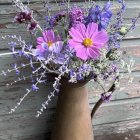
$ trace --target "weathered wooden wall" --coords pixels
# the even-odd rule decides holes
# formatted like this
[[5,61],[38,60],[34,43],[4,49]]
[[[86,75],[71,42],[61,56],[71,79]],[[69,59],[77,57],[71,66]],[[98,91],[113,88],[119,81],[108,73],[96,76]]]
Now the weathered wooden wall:
[[[132,74],[134,77],[134,81],[131,86],[127,84],[126,79],[121,86],[122,88],[125,87],[123,91],[117,91],[114,95],[111,102],[104,104],[99,110],[93,120],[93,126],[95,135],[97,140],[123,140],[127,139],[132,140],[140,140],[140,25],[138,22],[137,27],[138,28],[131,33],[125,39],[122,44],[123,48],[128,51],[128,54],[134,58],[136,62],[136,67]],[[25,87],[29,87],[31,83],[25,82],[20,83],[8,88],[4,86],[11,81],[15,80],[17,78],[12,73],[8,78],[0,76],[0,140],[44,140],[49,139],[50,134],[53,123],[57,97],[50,104],[47,109],[42,116],[38,119],[35,118],[36,112],[40,107],[42,102],[47,98],[47,94],[51,91],[51,83],[41,87],[38,93],[31,93],[27,99],[23,103],[21,107],[13,114],[9,115],[8,112],[10,108],[14,106],[19,99],[25,92]],[[11,5],[11,0],[0,0],[0,36],[10,34],[21,34],[27,41],[29,38],[24,29],[16,26],[11,21],[15,14],[15,12]],[[128,25],[131,17],[136,16],[140,11],[140,0],[127,0],[128,8],[125,17],[128,21],[127,22]],[[89,91],[89,99],[91,107],[93,106],[98,99],[99,90],[93,88],[93,83],[89,83],[88,87]],[[0,59],[0,70],[9,68],[9,65],[15,61],[9,56]],[[8,51],[7,41],[0,40],[0,54]],[[37,0],[31,0],[32,4],[32,8],[43,12],[40,4],[36,3],[41,1]],[[38,17],[39,21],[43,21],[42,17]],[[78,0],[73,0],[76,2],[81,2]]]

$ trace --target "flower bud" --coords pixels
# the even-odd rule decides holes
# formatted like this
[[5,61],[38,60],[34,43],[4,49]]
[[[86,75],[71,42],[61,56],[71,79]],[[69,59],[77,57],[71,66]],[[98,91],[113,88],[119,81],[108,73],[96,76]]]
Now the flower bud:
[[125,27],[121,27],[121,29],[119,31],[121,35],[125,35],[128,31],[129,30]]

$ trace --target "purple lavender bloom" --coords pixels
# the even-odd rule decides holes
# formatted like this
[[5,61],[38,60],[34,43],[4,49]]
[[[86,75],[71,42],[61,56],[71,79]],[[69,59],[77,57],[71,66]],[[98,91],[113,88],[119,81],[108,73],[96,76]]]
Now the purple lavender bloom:
[[18,70],[17,64],[12,64],[12,66],[14,69],[17,75],[21,74],[20,73],[19,68]]
[[64,16],[65,18],[66,13],[65,15],[65,12],[62,11],[62,12],[55,15],[50,18],[48,16],[46,17],[46,21],[49,22],[50,28],[52,28],[57,25],[58,25],[58,23]]
[[17,69],[17,64],[15,63],[16,64],[12,64],[12,67],[15,69]]
[[111,94],[107,95],[104,93],[101,94],[101,99],[105,102],[111,101],[110,100],[112,96]]
[[31,82],[34,83],[35,83],[35,79],[34,79],[33,75],[29,76],[31,77]]
[[39,88],[35,85],[33,83],[32,88],[33,91],[38,91]]
[[140,16],[133,18],[132,20],[132,24],[130,28],[127,32],[131,30],[134,30],[136,26],[136,22],[138,21],[139,17]]
[[112,71],[115,72],[117,71],[117,66],[114,64],[112,64]]
[[70,77],[73,77],[74,75],[74,71],[72,70],[71,69],[69,73]]
[[21,63],[21,67],[25,68],[25,64],[23,63]]
[[73,7],[75,8],[72,8],[69,14],[70,22],[70,27],[76,26],[78,24],[83,23],[84,19],[84,13],[82,9],[78,7]]
[[84,79],[85,78],[81,75],[83,74],[77,74],[77,80],[79,80],[79,81]]
[[113,4],[109,1],[105,4],[104,9],[105,11],[109,10],[112,5]]
[[122,28],[123,24],[123,18],[122,14],[124,13],[126,9],[126,5],[124,1],[122,0],[117,0],[119,4],[120,3],[121,4],[121,8],[120,9],[117,13],[117,18],[116,16],[117,22],[112,26],[114,29],[115,30],[120,30]]
[[7,44],[11,47],[14,47],[18,44],[15,42],[11,42]]
[[122,5],[122,11],[124,12],[126,9],[126,4],[124,2]]
[[23,50],[20,51],[19,49],[18,54],[20,56],[24,56],[24,54],[25,54]]
[[118,41],[119,35],[120,34],[116,33],[112,35],[110,35],[109,40],[109,45],[110,43],[109,47],[111,47],[111,45],[117,47],[115,48],[120,48],[120,42]]
[[52,28],[57,25],[56,19],[55,16],[50,17],[52,18],[46,20],[48,23],[49,21],[50,28]]
[[21,74],[19,73],[21,72],[17,69],[15,70],[17,75]]
[[49,22],[50,19],[49,16],[46,16],[45,18],[46,22]]
[[122,3],[124,1],[122,0],[116,0],[120,3]]

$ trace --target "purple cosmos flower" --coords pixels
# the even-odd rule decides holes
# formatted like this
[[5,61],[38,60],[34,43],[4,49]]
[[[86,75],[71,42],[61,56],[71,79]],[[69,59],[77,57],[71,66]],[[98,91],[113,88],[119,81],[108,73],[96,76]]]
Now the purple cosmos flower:
[[56,54],[60,53],[60,50],[61,52],[63,46],[63,42],[61,41],[60,40],[60,36],[56,36],[53,30],[47,30],[43,32],[43,37],[38,37],[37,40],[37,44],[38,44],[36,48],[37,48],[40,53],[49,52],[58,53]]
[[76,52],[76,56],[82,59],[82,60],[86,60],[90,58],[97,59],[100,55],[100,48],[104,47],[105,45],[108,41],[108,35],[106,31],[105,30],[99,31],[98,30],[98,24],[94,23],[90,23],[87,25],[87,29],[85,25],[81,23],[82,24],[78,24],[75,28],[73,26],[70,30],[69,33],[72,38],[73,39],[69,39],[69,47],[75,50]]

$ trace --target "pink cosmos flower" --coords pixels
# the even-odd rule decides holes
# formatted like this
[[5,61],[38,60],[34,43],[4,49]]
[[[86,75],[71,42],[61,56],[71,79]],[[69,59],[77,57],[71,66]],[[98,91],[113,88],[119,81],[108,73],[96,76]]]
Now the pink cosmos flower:
[[69,42],[69,47],[75,50],[76,54],[76,56],[82,59],[82,60],[86,60],[90,58],[95,59],[97,59],[100,55],[100,48],[104,47],[105,45],[108,41],[108,35],[106,31],[105,30],[99,31],[98,30],[98,24],[94,23],[90,23],[87,25],[87,29],[86,26],[82,23],[78,24],[77,25],[77,26],[70,29],[69,33],[72,38],[73,39],[69,39],[68,44]]
[[43,32],[43,37],[38,37],[37,39],[37,43],[38,45],[36,47],[39,51],[43,53],[44,52],[49,52],[60,53],[60,50],[61,52],[63,46],[63,42],[61,40],[59,36],[56,36],[53,30],[47,30]]

